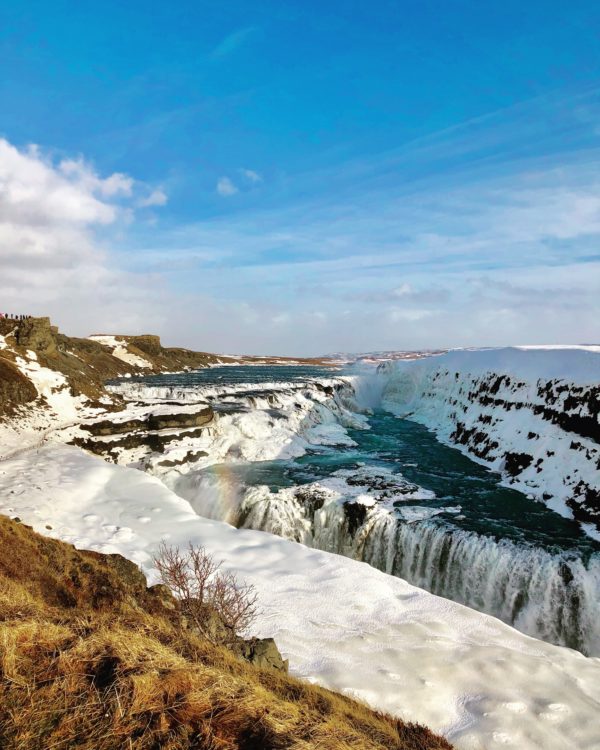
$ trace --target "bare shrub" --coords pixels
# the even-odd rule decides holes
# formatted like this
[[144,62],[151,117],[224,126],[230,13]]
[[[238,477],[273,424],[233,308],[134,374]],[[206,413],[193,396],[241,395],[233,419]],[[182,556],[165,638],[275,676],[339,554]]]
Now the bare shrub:
[[[246,632],[254,622],[258,613],[257,601],[258,597],[254,586],[241,581],[232,573],[219,571],[222,563],[217,563],[211,555],[201,546],[195,546],[190,542],[186,551],[182,551],[176,547],[169,546],[162,542],[154,559],[154,563],[161,577],[162,582],[170,588],[179,600],[182,612],[209,641],[216,642],[231,640]],[[220,629],[214,627],[215,615],[221,625]]]

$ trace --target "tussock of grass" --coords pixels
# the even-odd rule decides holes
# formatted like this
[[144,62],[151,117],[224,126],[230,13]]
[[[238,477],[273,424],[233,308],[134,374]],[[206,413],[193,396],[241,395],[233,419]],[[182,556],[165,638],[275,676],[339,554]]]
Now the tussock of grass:
[[258,669],[177,624],[176,614],[148,589],[136,567],[119,557],[76,551],[70,546],[41,537],[21,525],[0,517],[0,746],[6,750],[48,750],[74,748],[85,750],[178,750],[195,748],[205,750],[385,750],[446,750],[450,745],[424,728],[383,715],[345,697],[299,681],[282,672]]

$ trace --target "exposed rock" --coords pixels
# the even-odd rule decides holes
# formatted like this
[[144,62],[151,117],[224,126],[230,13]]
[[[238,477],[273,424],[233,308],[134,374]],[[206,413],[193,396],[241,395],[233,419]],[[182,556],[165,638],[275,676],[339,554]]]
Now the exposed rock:
[[57,341],[50,322],[50,318],[45,317],[27,319],[19,322],[17,330],[17,342],[19,346],[32,351],[49,355],[55,354],[57,350]]
[[149,430],[154,430],[173,429],[189,427],[196,427],[204,425],[212,421],[214,413],[210,407],[206,407],[197,412],[189,413],[150,415],[147,420],[147,425]]
[[160,355],[162,351],[161,341],[159,336],[146,334],[145,335],[129,337],[128,341],[134,346],[142,352],[149,355],[154,356]]
[[104,420],[88,424],[82,425],[82,429],[87,431],[96,436],[109,436],[129,433],[139,431],[143,429],[147,429],[147,422],[140,419],[125,420],[127,421],[114,422],[110,420]]
[[273,638],[252,638],[240,642],[238,647],[240,655],[247,661],[262,669],[273,669],[287,673],[289,664],[288,660],[284,660]]
[[203,457],[209,456],[207,452],[202,450],[196,451],[188,451],[185,456],[180,459],[166,459],[158,462],[158,466],[169,468],[194,462]]
[[344,513],[347,520],[348,532],[352,537],[356,532],[365,522],[367,512],[367,508],[364,504],[355,502],[346,502],[344,505]]
[[0,413],[10,413],[16,407],[29,403],[37,398],[38,394],[34,385],[16,366],[6,359],[0,358]]

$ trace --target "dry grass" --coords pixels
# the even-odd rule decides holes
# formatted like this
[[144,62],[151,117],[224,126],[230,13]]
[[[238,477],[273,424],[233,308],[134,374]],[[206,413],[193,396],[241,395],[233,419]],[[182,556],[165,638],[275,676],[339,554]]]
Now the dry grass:
[[378,713],[349,699],[272,670],[260,670],[236,658],[231,652],[177,626],[175,613],[151,590],[146,590],[143,578],[132,564],[118,557],[76,551],[70,546],[40,537],[21,525],[0,517],[0,746],[5,750],[56,750],[76,747],[85,750],[179,750],[183,748],[209,750],[317,750],[445,750],[451,746],[425,729]]

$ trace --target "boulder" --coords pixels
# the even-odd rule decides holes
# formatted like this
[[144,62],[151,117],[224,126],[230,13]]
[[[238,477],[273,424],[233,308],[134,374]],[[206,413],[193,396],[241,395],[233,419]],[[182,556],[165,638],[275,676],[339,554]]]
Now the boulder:
[[287,673],[288,669],[288,660],[284,660],[273,638],[252,638],[247,640],[243,640],[239,642],[236,649],[241,657],[255,666],[262,669],[273,669]]

